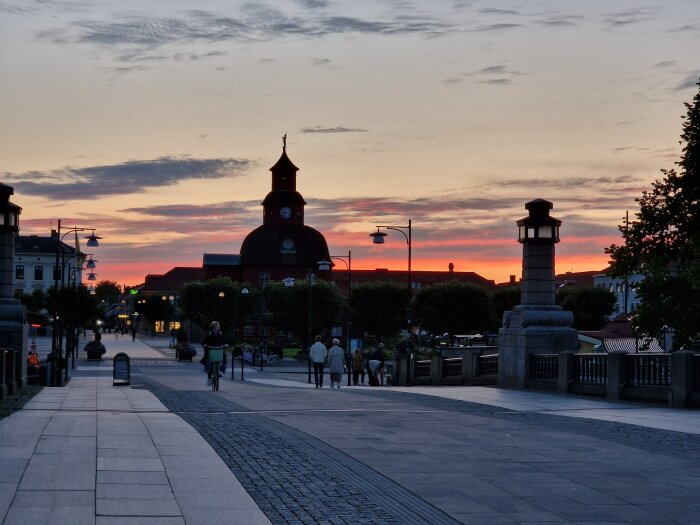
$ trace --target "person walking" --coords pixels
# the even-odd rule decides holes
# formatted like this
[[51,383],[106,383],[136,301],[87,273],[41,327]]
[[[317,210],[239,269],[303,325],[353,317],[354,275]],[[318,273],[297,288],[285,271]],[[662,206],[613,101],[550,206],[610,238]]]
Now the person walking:
[[332,342],[333,345],[329,351],[328,354],[327,362],[329,370],[332,389],[335,385],[339,389],[343,373],[345,372],[345,358],[343,349],[339,347],[339,339],[333,339]]
[[328,355],[328,351],[321,341],[321,336],[317,335],[314,343],[309,350],[309,357],[313,364],[314,371],[315,387],[319,388],[323,386],[323,372],[325,363]]
[[353,363],[353,385],[357,386],[361,377],[361,384],[364,385],[365,375],[365,366],[362,354],[359,348],[354,351],[352,363]]
[[135,326],[132,326],[131,331],[132,341],[135,341],[136,337],[137,331]]
[[377,348],[369,357],[368,363],[369,379],[370,386],[378,386],[383,385],[384,381],[383,375],[385,362],[384,349],[384,344],[380,342]]

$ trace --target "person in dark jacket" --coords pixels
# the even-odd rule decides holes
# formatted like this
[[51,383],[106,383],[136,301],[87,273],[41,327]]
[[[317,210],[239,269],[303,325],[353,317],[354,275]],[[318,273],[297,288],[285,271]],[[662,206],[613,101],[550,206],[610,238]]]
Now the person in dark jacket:
[[[208,376],[207,384],[211,385],[211,368],[209,365],[209,349],[212,347],[220,347],[225,345],[225,341],[218,321],[213,321],[208,332],[205,336],[202,342],[203,351],[203,356],[200,362],[205,368]],[[227,363],[226,353],[224,351],[223,358],[223,363],[220,372],[221,377],[225,371]]]

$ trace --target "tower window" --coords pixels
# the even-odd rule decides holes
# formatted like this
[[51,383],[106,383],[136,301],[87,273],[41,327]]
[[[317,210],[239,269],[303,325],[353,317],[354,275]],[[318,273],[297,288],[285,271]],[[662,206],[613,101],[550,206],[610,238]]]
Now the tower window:
[[15,278],[19,280],[23,280],[24,278],[24,265],[16,265]]

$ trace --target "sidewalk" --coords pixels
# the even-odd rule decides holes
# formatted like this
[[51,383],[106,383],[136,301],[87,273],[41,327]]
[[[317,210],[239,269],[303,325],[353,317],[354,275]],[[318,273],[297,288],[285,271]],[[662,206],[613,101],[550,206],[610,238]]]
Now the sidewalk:
[[[155,525],[236,523],[247,524],[268,524],[268,520],[214,450],[193,428],[176,415],[169,412],[150,392],[125,386],[113,386],[111,373],[109,377],[72,377],[67,387],[46,387],[19,411],[0,421],[0,516],[4,516],[3,525],[47,523],[54,525],[148,524]],[[139,340],[133,342],[130,338],[106,339],[107,353],[100,362],[86,362],[83,353],[76,361],[76,368],[111,369],[113,355],[124,350],[132,359],[162,359],[166,356]]]
[[[101,362],[87,362],[81,353],[75,369],[99,372],[97,377],[73,377],[65,388],[46,388],[19,411],[0,421],[0,514],[5,525],[42,523],[61,524],[254,524],[271,523],[218,454],[191,425],[169,410],[148,390],[112,385],[111,371],[113,355],[125,351],[132,360],[160,360],[168,366],[155,366],[171,387],[182,387],[183,399],[190,408],[193,392],[201,388],[204,395],[204,377],[197,363],[178,363],[164,339],[148,340],[104,337],[107,353]],[[408,432],[399,439],[405,445],[436,439],[427,422],[443,413],[438,402],[432,409],[393,407],[394,400],[414,396],[461,401],[502,408],[515,413],[535,413],[627,423],[649,428],[700,434],[700,411],[671,409],[627,403],[613,403],[586,397],[483,387],[375,387],[357,386],[315,390],[298,367],[245,368],[245,382],[239,381],[240,364],[236,362],[235,383],[224,377],[223,397],[249,406],[291,427],[298,423],[308,435],[325,441],[349,454],[357,447],[366,461],[367,445],[360,435],[351,439],[345,433],[348,423],[357,429],[357,406],[370,418],[372,412],[361,398],[382,391],[392,392],[392,398],[377,399],[376,410],[387,416],[367,421],[392,427],[402,421]],[[372,459],[374,467],[388,461],[387,469],[406,468],[406,485],[423,486],[449,466],[439,462],[408,464],[391,460],[393,449],[384,450],[383,442],[375,444],[384,452]],[[308,397],[283,395],[287,401],[281,407],[278,392],[265,386],[311,390]],[[477,437],[487,423],[476,415],[467,429]],[[496,434],[510,423],[488,421]],[[422,415],[411,424],[404,416],[417,410]],[[326,412],[336,414],[338,427],[328,424]],[[470,476],[465,477],[466,491],[474,491]],[[363,396],[342,396],[346,393],[361,392]],[[230,438],[222,437],[223,446],[227,448]],[[353,404],[345,406],[343,399],[354,399]],[[193,372],[172,374],[174,369]],[[479,454],[487,458],[483,445]],[[227,420],[216,419],[224,427]],[[297,422],[305,414],[304,424]]]

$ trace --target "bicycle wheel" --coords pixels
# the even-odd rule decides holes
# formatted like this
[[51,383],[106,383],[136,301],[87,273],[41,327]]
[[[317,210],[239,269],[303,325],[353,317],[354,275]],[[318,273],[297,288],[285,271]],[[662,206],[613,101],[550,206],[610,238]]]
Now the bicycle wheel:
[[279,357],[275,354],[273,354],[269,356],[269,359],[268,364],[271,366],[278,366],[279,364]]

